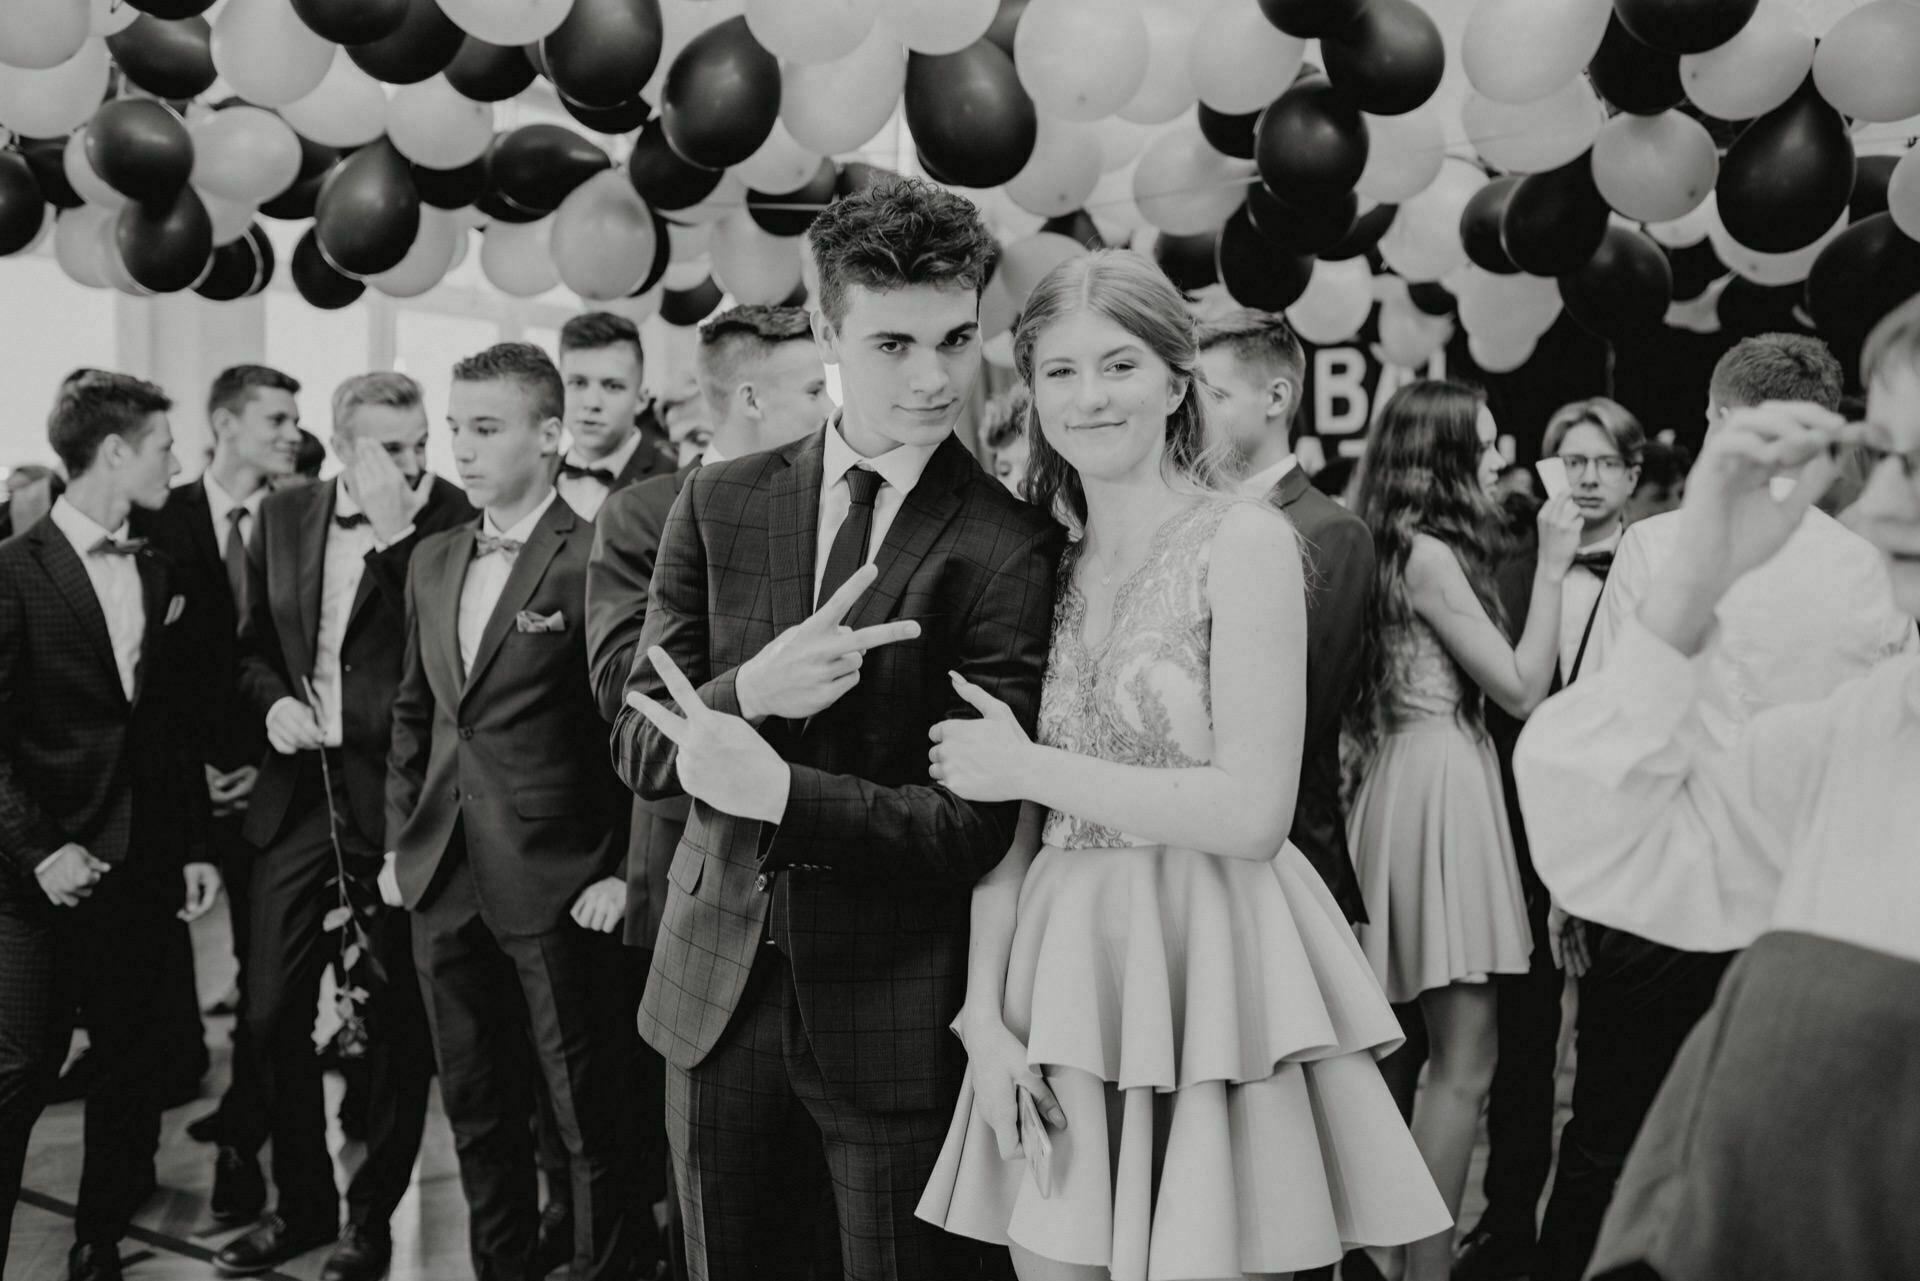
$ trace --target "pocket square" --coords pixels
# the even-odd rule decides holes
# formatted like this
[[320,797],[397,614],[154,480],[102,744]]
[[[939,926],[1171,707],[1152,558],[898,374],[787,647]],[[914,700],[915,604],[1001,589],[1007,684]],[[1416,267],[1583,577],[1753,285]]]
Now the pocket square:
[[169,626],[175,623],[184,613],[185,603],[185,597],[181,595],[173,595],[169,602],[163,625]]
[[516,630],[522,633],[559,633],[566,631],[566,620],[562,611],[556,611],[550,615],[543,616],[532,611],[520,611],[515,618]]

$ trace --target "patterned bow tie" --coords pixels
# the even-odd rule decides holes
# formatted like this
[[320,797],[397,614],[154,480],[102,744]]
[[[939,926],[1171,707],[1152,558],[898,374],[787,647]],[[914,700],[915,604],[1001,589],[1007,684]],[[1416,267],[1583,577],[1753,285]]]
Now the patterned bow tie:
[[135,556],[146,548],[147,540],[143,538],[119,540],[109,536],[102,539],[88,550],[91,555],[110,555]]
[[561,462],[559,475],[563,478],[572,478],[593,479],[609,489],[614,485],[616,477],[610,469],[583,465],[564,460]]
[[483,533],[477,536],[474,555],[476,559],[497,553],[502,555],[510,562],[515,560],[523,545],[522,541],[501,536],[489,535]]
[[1604,581],[1607,578],[1615,558],[1615,552],[1608,550],[1576,554],[1573,562],[1574,566],[1583,567]]
[[349,530],[370,525],[370,519],[363,511],[350,514],[336,514],[334,522],[337,527],[343,530]]

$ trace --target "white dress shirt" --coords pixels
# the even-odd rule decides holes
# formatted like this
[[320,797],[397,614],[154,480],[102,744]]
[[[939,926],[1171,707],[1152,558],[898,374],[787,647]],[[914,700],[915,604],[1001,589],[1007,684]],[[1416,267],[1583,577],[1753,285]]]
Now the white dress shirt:
[[[1876,548],[1815,508],[1810,510],[1778,555],[1737,582],[1717,606],[1717,627],[1695,662],[1704,668],[1701,678],[1706,707],[1735,725],[1770,707],[1818,700],[1898,652],[1920,652],[1913,620],[1896,607],[1882,558]],[[1673,555],[1680,533],[1680,512],[1652,516],[1630,526],[1617,552],[1583,668],[1583,677],[1607,665],[1630,620],[1635,618],[1658,569]]]
[[877,493],[865,564],[873,562],[882,548],[884,540],[908,493],[914,488],[938,445],[912,446],[903,444],[873,459],[863,459],[844,441],[837,418],[826,431],[814,578],[814,600],[818,600],[833,542],[852,506],[852,495],[844,477],[857,465],[878,473],[884,481]]
[[1298,466],[1296,455],[1289,454],[1278,462],[1246,477],[1239,483],[1237,490],[1241,496],[1253,498],[1265,498],[1284,477]]
[[337,478],[333,519],[328,523],[323,561],[321,603],[317,632],[313,684],[320,703],[319,718],[324,743],[330,748],[342,745],[341,651],[346,628],[365,568],[365,558],[380,546],[369,523],[349,529],[336,524],[338,518],[361,514],[361,508]]
[[[476,556],[467,567],[462,587],[457,626],[463,677],[471,671],[482,635],[494,611],[514,564],[506,555]],[[551,490],[543,502],[509,529],[502,531],[496,525],[491,512],[484,514],[482,530],[485,534],[526,543],[557,496],[557,490]]]
[[231,527],[231,513],[237,508],[246,512],[239,525],[246,546],[251,547],[254,540],[260,506],[269,491],[268,486],[263,483],[245,500],[237,501],[222,487],[209,471],[203,478],[216,546],[225,554]]
[[[1559,670],[1563,683],[1570,683],[1576,674],[1576,663],[1580,663],[1580,671],[1590,670],[1594,657],[1591,640],[1584,659],[1580,652],[1583,638],[1588,636],[1588,624],[1591,619],[1596,634],[1600,624],[1595,612],[1599,606],[1605,584],[1597,574],[1584,566],[1574,565],[1563,579],[1560,623]],[[1582,555],[1616,550],[1621,540],[1621,531],[1617,529],[1604,539],[1578,549]]]
[[[50,517],[80,557],[103,613],[122,688],[130,703],[134,696],[146,621],[140,574],[132,556],[94,553],[92,549],[110,536],[108,532],[62,497],[52,507]],[[128,526],[124,525],[110,537],[123,542],[129,539]]]
[[[595,478],[559,476],[556,482],[557,491],[577,514],[589,522],[593,521],[612,489]],[[636,428],[622,445],[605,458],[593,462],[579,455],[577,448],[569,449],[563,460],[569,464],[609,471],[617,479],[631,462],[641,443],[641,432]]]
[[1705,702],[1701,667],[1658,639],[1635,619],[1623,626],[1604,670],[1587,675],[1534,712],[1519,740],[1513,763],[1536,866],[1555,899],[1571,913],[1689,951],[1742,949],[1767,930],[1796,930],[1920,961],[1920,859],[1914,856],[1920,804],[1920,657],[1899,656],[1819,701],[1776,707],[1721,733]]

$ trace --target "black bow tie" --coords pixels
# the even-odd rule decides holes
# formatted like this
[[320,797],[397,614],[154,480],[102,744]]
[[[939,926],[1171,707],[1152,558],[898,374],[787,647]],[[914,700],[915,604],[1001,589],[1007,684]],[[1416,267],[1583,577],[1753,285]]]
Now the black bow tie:
[[565,478],[574,478],[593,479],[609,489],[613,488],[616,478],[615,473],[609,468],[587,466],[563,460],[560,466],[560,477]]
[[1572,564],[1577,567],[1583,567],[1604,581],[1608,576],[1615,557],[1614,551],[1608,550],[1578,553]]
[[370,525],[370,519],[363,511],[350,514],[336,514],[334,522],[337,527],[344,530],[351,530],[356,528]]
[[522,541],[501,536],[482,534],[477,535],[474,554],[476,559],[497,553],[501,554],[509,561],[515,560],[523,545]]
[[110,536],[103,538],[89,549],[91,555],[110,555],[135,556],[147,547],[147,540],[143,538],[119,540]]

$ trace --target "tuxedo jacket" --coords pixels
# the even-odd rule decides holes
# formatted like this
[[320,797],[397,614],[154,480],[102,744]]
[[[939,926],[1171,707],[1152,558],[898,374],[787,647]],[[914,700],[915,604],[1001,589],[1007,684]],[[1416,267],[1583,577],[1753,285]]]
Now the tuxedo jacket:
[[[610,495],[598,513],[587,579],[586,627],[590,675],[603,718],[616,721],[645,621],[649,587],[667,517],[688,476],[700,465],[697,461],[671,475],[658,475]],[[687,821],[689,804],[684,795],[654,802],[636,796],[633,800],[626,866],[628,893],[623,941],[633,947],[652,948],[665,909],[667,869]]]
[[[845,620],[854,629],[890,620],[918,619],[921,636],[867,652],[859,682],[833,706],[805,723],[768,718],[759,729],[790,767],[791,791],[778,824],[739,819],[696,801],[669,870],[668,900],[640,1013],[640,1033],[672,1063],[690,1069],[710,1053],[739,1003],[767,924],[789,961],[813,1051],[830,1089],[872,1111],[949,1106],[965,1057],[947,1027],[964,997],[972,885],[1003,858],[1013,838],[1019,805],[970,803],[929,782],[928,729],[943,719],[975,717],[947,677],[954,670],[1005,702],[1031,732],[1049,645],[1054,579],[1064,534],[1045,513],[1012,497],[951,437],[936,450],[887,532],[877,557],[878,579]],[[737,715],[736,675],[742,663],[812,613],[824,432],[783,449],[705,466],[693,473],[666,523],[629,688],[668,698],[644,651],[663,646],[712,707]],[[612,740],[621,776],[647,800],[680,795],[673,747],[642,715],[623,707]]]
[[8,867],[0,893],[25,893],[42,902],[33,874],[44,858],[71,841],[106,863],[134,867],[177,894],[179,866],[206,858],[209,805],[200,761],[178,747],[188,737],[193,695],[183,651],[191,641],[179,629],[186,607],[178,576],[163,554],[149,546],[134,557],[142,587],[145,626],[134,696],[129,700],[122,685],[105,616],[80,556],[49,516],[0,546],[0,853]]
[[1306,729],[1299,787],[1290,839],[1317,870],[1351,922],[1367,920],[1349,850],[1341,798],[1340,729],[1359,674],[1367,606],[1375,574],[1375,552],[1365,522],[1313,487],[1305,471],[1295,466],[1275,486],[1268,499],[1289,517],[1300,537],[1308,561],[1307,590],[1308,633]]
[[[411,558],[425,537],[473,518],[473,508],[455,485],[432,475],[427,500],[415,519],[413,533],[389,547],[368,553],[341,643],[341,678],[343,778],[353,825],[365,845],[384,850],[386,771],[391,735],[391,708],[399,681],[406,634],[405,582]],[[248,714],[262,731],[269,709],[284,696],[305,701],[303,680],[311,678],[316,663],[326,546],[334,520],[338,480],[271,494],[261,505],[258,530],[249,548],[249,611],[239,630],[239,687]],[[246,814],[242,835],[261,849],[302,816],[290,812],[300,773],[300,756],[262,750],[260,774]]]
[[[488,926],[507,935],[535,935],[557,928],[584,887],[622,869],[628,796],[607,762],[606,727],[588,683],[584,617],[586,568],[594,529],[556,495],[520,552],[480,637],[472,671],[463,673],[457,627],[462,588],[474,554],[479,520],[425,538],[413,558],[406,587],[408,624],[403,672],[393,710],[387,793],[387,833],[406,907],[416,910],[436,887],[436,877],[459,832]],[[521,621],[524,613],[550,622]]]

